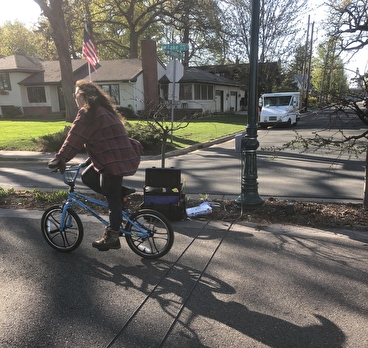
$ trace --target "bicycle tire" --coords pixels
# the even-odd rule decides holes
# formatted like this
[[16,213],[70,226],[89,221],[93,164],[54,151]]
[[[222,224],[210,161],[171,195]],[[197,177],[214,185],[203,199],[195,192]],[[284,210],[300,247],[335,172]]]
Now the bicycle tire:
[[83,226],[81,220],[76,212],[72,209],[67,209],[66,222],[63,231],[59,231],[62,215],[62,206],[52,206],[43,213],[41,220],[41,229],[44,238],[49,245],[56,250],[62,252],[69,252],[75,250],[81,244],[83,237]]
[[141,232],[129,221],[126,223],[125,230],[131,234],[125,234],[126,242],[133,252],[144,258],[153,259],[159,258],[167,254],[170,250],[174,241],[174,233],[171,224],[167,218],[160,213],[156,211],[148,209],[144,209],[134,213],[130,216],[130,220],[148,232],[149,237],[144,238],[136,236]]

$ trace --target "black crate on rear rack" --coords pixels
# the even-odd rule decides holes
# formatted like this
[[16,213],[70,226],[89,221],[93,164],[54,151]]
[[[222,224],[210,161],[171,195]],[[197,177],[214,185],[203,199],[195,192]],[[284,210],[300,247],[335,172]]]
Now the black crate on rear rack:
[[144,208],[150,208],[158,211],[165,215],[169,220],[181,220],[185,215],[185,194],[182,189],[181,176],[181,170],[173,168],[147,168],[145,174],[144,201],[141,207]]

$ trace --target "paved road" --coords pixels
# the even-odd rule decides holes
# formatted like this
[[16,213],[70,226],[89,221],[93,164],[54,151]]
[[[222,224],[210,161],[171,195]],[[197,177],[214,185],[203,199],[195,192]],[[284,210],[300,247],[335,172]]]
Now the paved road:
[[[296,128],[279,128],[267,130],[259,130],[258,137],[260,144],[257,157],[258,169],[259,194],[265,198],[272,196],[277,197],[351,201],[361,201],[363,196],[364,154],[357,158],[350,158],[346,155],[324,151],[303,153],[296,151],[285,151],[279,154],[277,158],[272,158],[267,150],[271,146],[279,146],[295,138],[296,132],[304,136],[313,136],[318,129],[325,134],[337,134],[338,128],[335,123],[331,125],[329,115],[312,115],[302,118]],[[241,192],[242,161],[239,154],[235,153],[234,139],[226,142],[178,156],[173,156],[166,159],[166,167],[174,167],[182,170],[182,178],[186,180],[187,194],[191,196],[202,194],[207,194],[211,196],[224,196],[235,199]],[[6,188],[10,187],[34,189],[65,189],[59,174],[52,174],[46,167],[47,159],[41,164],[30,163],[26,166],[0,162],[0,187]],[[134,187],[140,192],[144,186],[145,168],[162,165],[160,159],[143,160],[136,175],[125,178],[125,184]],[[360,131],[361,123],[355,120],[345,119],[345,130],[351,134]]]

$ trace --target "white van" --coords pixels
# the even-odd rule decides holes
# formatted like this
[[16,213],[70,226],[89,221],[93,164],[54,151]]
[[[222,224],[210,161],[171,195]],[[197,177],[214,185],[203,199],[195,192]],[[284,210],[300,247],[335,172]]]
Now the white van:
[[277,93],[266,93],[262,95],[259,101],[260,106],[261,110],[259,117],[259,125],[263,128],[280,124],[289,126],[296,125],[297,121],[299,117],[300,99],[300,92],[281,92]]

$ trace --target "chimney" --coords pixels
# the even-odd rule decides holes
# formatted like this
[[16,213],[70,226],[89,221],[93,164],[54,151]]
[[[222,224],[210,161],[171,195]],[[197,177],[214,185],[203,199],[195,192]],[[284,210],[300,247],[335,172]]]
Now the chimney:
[[156,107],[157,107],[159,100],[158,71],[157,68],[157,53],[156,42],[150,39],[143,39],[141,42],[142,60],[143,78],[144,90],[145,104],[145,108],[147,111]]

